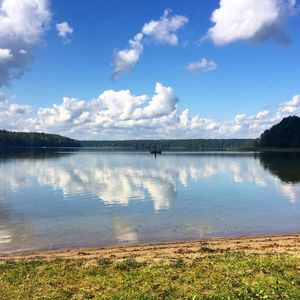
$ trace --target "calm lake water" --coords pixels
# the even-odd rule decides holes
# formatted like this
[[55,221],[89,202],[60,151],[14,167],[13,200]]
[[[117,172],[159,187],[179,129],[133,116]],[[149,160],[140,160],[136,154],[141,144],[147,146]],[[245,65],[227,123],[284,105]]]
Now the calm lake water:
[[71,152],[61,150],[57,151],[6,153],[0,153],[0,252],[36,249],[55,249],[59,248],[101,246],[128,243],[139,243],[196,239],[208,237],[279,233],[300,231],[300,153],[239,153],[219,152],[185,153],[164,153],[156,158],[148,153],[92,152]]

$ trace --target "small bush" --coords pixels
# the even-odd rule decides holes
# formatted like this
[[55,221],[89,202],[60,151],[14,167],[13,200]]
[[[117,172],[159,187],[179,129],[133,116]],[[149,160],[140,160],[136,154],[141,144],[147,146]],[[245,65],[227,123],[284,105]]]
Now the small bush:
[[215,253],[220,252],[216,249],[214,249],[208,246],[204,246],[202,245],[199,250],[201,253]]
[[183,268],[185,265],[185,263],[183,259],[181,258],[178,259],[171,264],[172,267],[177,268]]
[[108,266],[112,265],[113,261],[111,258],[101,258],[97,260],[97,264],[100,266],[104,267],[108,267]]
[[121,262],[116,265],[116,268],[123,271],[128,271],[132,269],[136,269],[147,265],[147,262],[139,262],[134,259],[130,259],[132,258],[128,259],[127,259]]

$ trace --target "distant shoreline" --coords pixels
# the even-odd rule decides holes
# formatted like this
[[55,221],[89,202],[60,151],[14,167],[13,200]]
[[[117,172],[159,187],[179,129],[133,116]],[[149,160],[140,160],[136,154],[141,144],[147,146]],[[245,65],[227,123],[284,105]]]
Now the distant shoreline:
[[112,258],[116,260],[121,260],[133,258],[138,260],[157,261],[168,261],[181,258],[187,260],[193,260],[195,256],[199,256],[199,252],[221,254],[230,251],[241,251],[246,253],[269,254],[286,254],[300,258],[300,232],[295,233],[235,237],[202,239],[193,241],[182,241],[128,245],[122,245],[94,248],[73,248],[54,250],[37,250],[0,254],[0,260],[15,259],[41,259],[39,258],[49,259],[62,258],[67,259],[90,258]]
[[[107,147],[95,146],[87,147],[83,146],[77,147],[67,147],[69,146],[62,147],[52,146],[54,147],[47,146],[49,147],[30,147],[32,146],[24,147],[18,146],[12,147],[14,146],[0,147],[0,151],[5,150],[53,150],[66,149],[79,150],[77,151],[84,150],[94,150],[113,151],[136,152],[143,152],[147,153],[150,151],[146,149],[136,149],[133,147]],[[170,148],[162,151],[163,152],[184,152],[188,153],[215,152],[300,152],[300,148],[227,148],[225,149],[211,148],[195,150],[180,149],[174,148]]]
[[174,138],[122,139],[100,140],[79,140],[55,134],[51,134],[40,132],[20,132],[0,130],[0,147],[39,147],[43,148],[50,147],[73,147],[80,148],[84,147],[99,148],[115,148],[131,149],[145,151],[171,151],[175,150],[186,151],[218,150],[261,151],[275,151],[282,151],[281,149],[292,151],[299,151],[300,147],[300,118],[296,116],[284,117],[279,123],[264,131],[258,138]]

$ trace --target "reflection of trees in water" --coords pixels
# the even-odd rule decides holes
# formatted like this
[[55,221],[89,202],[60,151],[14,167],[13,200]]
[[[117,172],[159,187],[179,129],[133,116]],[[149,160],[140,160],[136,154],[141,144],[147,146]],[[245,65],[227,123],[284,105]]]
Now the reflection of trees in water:
[[264,152],[259,154],[259,158],[260,162],[264,169],[268,171],[272,174],[277,176],[282,182],[287,183],[296,183],[300,182],[300,153],[291,153],[283,152],[285,153],[277,152]]
[[62,149],[58,149],[52,148],[54,149],[44,148],[0,148],[0,163],[5,163],[12,159],[38,159],[42,159],[57,158],[70,155],[76,152],[76,151],[77,150],[65,148],[67,149],[60,148]]
[[[240,186],[247,184],[257,185],[261,189],[269,187],[269,196],[278,192],[293,204],[299,200],[300,184],[300,154],[286,153],[266,153],[258,154],[255,160],[252,154],[237,155],[232,153],[183,155],[164,155],[155,160],[149,155],[101,153],[79,153],[74,155],[59,157],[54,153],[48,156],[39,155],[33,159],[8,159],[1,165],[0,180],[0,252],[12,249],[31,248],[35,240],[39,240],[30,223],[22,217],[26,214],[21,206],[20,214],[15,213],[16,206],[8,206],[9,200],[1,191],[13,191],[18,193],[20,188],[18,201],[22,200],[22,188],[45,186],[61,191],[66,198],[83,194],[87,200],[92,194],[93,199],[97,198],[106,205],[121,205],[126,206],[135,201],[151,200],[155,212],[170,209],[174,201],[186,190],[190,193],[187,198],[198,201],[207,185],[209,191],[220,178]],[[127,211],[123,217],[120,213],[112,216],[112,232],[115,243],[135,243],[142,240],[147,233],[147,228],[151,227],[150,221],[158,220],[160,216],[156,215],[157,219],[146,218],[138,221],[145,225],[138,227],[134,217],[128,216]],[[184,235],[187,231],[198,237],[210,235],[214,230],[214,221],[202,214],[201,219],[198,215],[192,219],[178,218],[177,224],[161,229],[169,234]],[[222,183],[214,193],[218,196],[223,188]],[[35,211],[35,204],[26,209]],[[44,211],[46,216],[52,213],[47,211],[46,207]],[[193,205],[193,201],[187,201],[186,205]],[[215,176],[217,181],[207,181]],[[36,215],[39,216],[40,210],[36,209]],[[159,237],[160,231],[154,233]]]
[[289,198],[291,202],[296,202],[300,188],[294,184],[300,181],[300,159],[291,153],[266,153],[258,154],[259,162],[253,158],[253,153],[207,153],[191,155],[165,155],[156,160],[146,154],[83,153],[81,152],[74,155],[59,157],[59,159],[25,159],[14,161],[8,159],[8,163],[1,166],[0,183],[3,187],[15,190],[22,187],[37,186],[50,186],[55,190],[62,190],[64,197],[88,194],[98,197],[105,205],[129,205],[130,201],[135,200],[143,201],[148,199],[152,200],[155,212],[168,209],[172,206],[172,202],[178,197],[177,191],[180,186],[185,188],[192,183],[203,181],[220,175],[232,180],[237,184],[252,183],[264,188],[269,185],[275,185],[277,190],[282,194]]

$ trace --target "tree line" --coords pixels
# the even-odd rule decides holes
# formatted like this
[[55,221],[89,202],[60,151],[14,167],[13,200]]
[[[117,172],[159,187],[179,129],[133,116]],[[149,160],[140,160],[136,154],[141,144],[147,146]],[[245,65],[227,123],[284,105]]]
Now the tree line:
[[38,133],[12,132],[13,131],[0,130],[0,148],[11,147],[77,147],[100,148],[103,150],[116,150],[147,151],[156,149],[163,151],[179,151],[232,150],[250,150],[268,148],[300,148],[300,118],[296,116],[292,116],[283,119],[282,121],[264,132],[259,139],[171,139],[149,140],[121,140],[99,141],[80,141],[66,137],[54,134]]
[[250,139],[181,139],[141,140],[122,140],[100,141],[80,141],[54,134],[38,133],[12,132],[13,131],[0,130],[0,147],[79,147],[101,148],[105,150],[116,149],[142,151],[147,151],[155,148],[164,151],[190,151],[213,150],[237,149],[244,148],[253,148],[256,140]]
[[288,148],[300,148],[300,118],[296,116],[292,116],[284,118],[280,122],[264,132],[260,137],[258,144],[259,147],[265,147]]
[[110,149],[119,148],[137,151],[146,151],[155,149],[165,151],[196,151],[211,150],[215,150],[244,149],[253,148],[255,145],[255,139],[162,139],[160,140],[137,140],[95,141],[81,141],[80,144],[83,147],[96,147],[105,149],[109,150]]
[[17,132],[2,130],[0,130],[0,147],[79,147],[80,145],[79,141],[58,135],[54,134],[37,133]]

